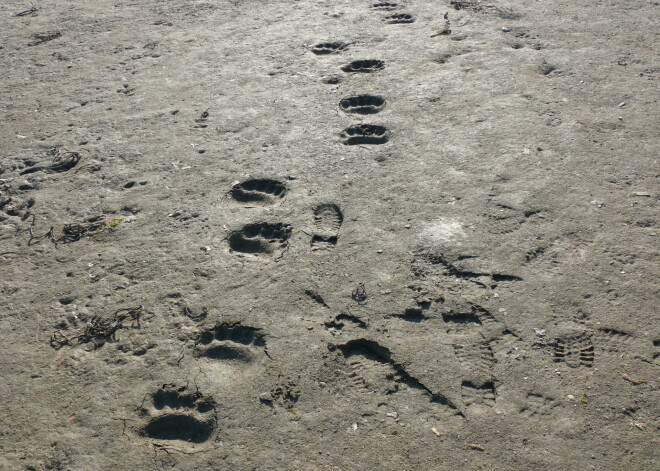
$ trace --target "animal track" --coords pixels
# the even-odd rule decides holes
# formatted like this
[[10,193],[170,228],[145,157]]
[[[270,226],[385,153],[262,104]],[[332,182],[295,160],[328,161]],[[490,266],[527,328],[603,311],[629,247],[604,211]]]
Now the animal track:
[[370,8],[377,11],[392,11],[398,8],[398,3],[378,2],[380,3],[376,3],[372,4]]
[[389,24],[408,24],[412,23],[416,20],[413,15],[405,13],[398,13],[387,16],[384,21]]
[[228,237],[229,246],[232,251],[243,253],[256,254],[273,254],[285,250],[287,246],[291,233],[290,226],[280,223],[254,223],[245,225],[241,230],[230,233]]
[[376,391],[386,395],[394,394],[402,390],[406,387],[420,392],[429,397],[430,401],[456,408],[444,396],[434,393],[416,379],[408,374],[403,367],[392,360],[390,351],[376,342],[364,339],[356,339],[343,345],[337,346],[352,369],[351,377],[356,385],[369,391]]
[[157,391],[151,395],[149,408],[141,407],[140,412],[143,416],[151,416],[147,423],[140,429],[139,434],[157,440],[178,440],[198,444],[207,441],[211,436],[216,428],[215,403],[212,398],[205,396],[198,392],[188,392],[186,387],[179,387],[169,384],[165,384]]
[[295,382],[289,380],[285,381],[280,381],[272,388],[270,392],[260,395],[259,399],[262,404],[272,407],[278,405],[287,409],[293,408],[299,399],[301,393]]
[[496,400],[496,394],[494,385],[491,381],[478,386],[468,381],[463,381],[461,387],[461,392],[463,400],[465,406],[468,407],[474,404],[477,405],[489,407],[493,407]]
[[253,363],[257,358],[257,354],[258,348],[265,352],[265,338],[259,329],[238,324],[220,323],[213,328],[202,333],[197,341],[195,354],[215,360],[233,361],[245,363]]
[[339,53],[343,51],[347,48],[348,44],[343,42],[327,42],[323,43],[320,43],[313,46],[312,51],[314,54],[319,55],[335,54]]
[[563,362],[572,368],[583,366],[591,368],[594,363],[594,347],[590,337],[586,334],[582,334],[575,336],[555,339],[553,347],[554,362]]
[[493,352],[488,342],[477,342],[462,344],[453,344],[455,354],[467,374],[466,375],[477,384],[481,384],[482,382],[492,380],[492,371],[495,360]]
[[351,97],[345,98],[341,100],[339,105],[341,110],[347,113],[366,114],[374,114],[379,112],[385,107],[385,99],[379,96],[365,95],[358,95]]
[[348,73],[371,73],[384,68],[384,62],[380,60],[356,60],[342,67],[341,70]]
[[538,415],[548,415],[552,413],[553,409],[559,406],[559,402],[554,399],[540,395],[542,394],[529,393],[526,398],[526,404],[520,411],[520,413],[527,417]]
[[315,232],[312,238],[311,244],[314,249],[329,248],[337,244],[339,234],[339,230],[343,222],[343,215],[339,207],[334,204],[322,204],[314,208],[314,216]]
[[270,204],[274,203],[275,201],[284,197],[286,193],[286,189],[285,184],[277,180],[265,179],[252,179],[234,185],[230,191],[232,198],[237,201],[243,203]]
[[346,145],[375,144],[383,144],[389,141],[389,131],[383,126],[367,124],[358,124],[346,128],[340,135],[342,142]]

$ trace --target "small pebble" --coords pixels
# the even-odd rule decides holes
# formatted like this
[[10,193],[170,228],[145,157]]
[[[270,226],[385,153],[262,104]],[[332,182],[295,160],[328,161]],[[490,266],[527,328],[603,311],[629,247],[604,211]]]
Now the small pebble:
[[502,32],[506,32],[504,33],[510,32],[510,29],[506,27],[502,27]]
[[377,250],[376,252],[380,254],[381,253],[383,253],[383,250],[381,249]]

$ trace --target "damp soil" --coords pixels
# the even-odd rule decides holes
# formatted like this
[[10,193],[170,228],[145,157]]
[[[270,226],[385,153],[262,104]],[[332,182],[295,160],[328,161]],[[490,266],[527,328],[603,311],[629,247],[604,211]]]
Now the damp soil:
[[[0,5],[0,110],[0,340],[0,470],[345,470],[648,470],[657,467],[659,330],[658,313],[657,58],[653,51],[659,5],[653,0],[431,1],[150,0],[120,3],[42,0]],[[140,315],[118,318],[127,309]]]

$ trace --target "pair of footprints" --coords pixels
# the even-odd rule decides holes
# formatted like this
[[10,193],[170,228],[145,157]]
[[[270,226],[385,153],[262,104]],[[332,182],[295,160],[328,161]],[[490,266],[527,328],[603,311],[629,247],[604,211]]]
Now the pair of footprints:
[[[216,404],[211,397],[171,384],[166,384],[144,400],[137,412],[144,418],[144,425],[138,430],[138,434],[157,441],[179,441],[194,445],[203,443],[211,438],[217,427]],[[195,345],[195,356],[233,364],[239,368],[257,361],[260,356],[267,355],[265,335],[258,329],[238,324],[222,323],[201,333]]]
[[[275,223],[261,222],[248,224],[239,230],[231,232],[228,237],[229,247],[234,252],[257,255],[262,254],[269,255],[282,254],[287,248],[292,232],[291,226],[283,223]],[[337,244],[340,230],[344,219],[342,211],[336,204],[328,203],[316,206],[313,211],[314,217],[314,230],[311,241],[312,249],[332,248]],[[230,192],[231,197],[238,202],[264,205],[273,204],[284,197],[286,193],[286,187],[284,183],[276,180],[262,179],[255,179],[239,183],[233,186]]]

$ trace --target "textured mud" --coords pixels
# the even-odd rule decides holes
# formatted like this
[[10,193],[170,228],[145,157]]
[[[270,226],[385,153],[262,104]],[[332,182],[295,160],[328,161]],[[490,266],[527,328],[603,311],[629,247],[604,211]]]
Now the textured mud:
[[[125,3],[51,0],[0,5],[0,107],[2,111],[0,179],[0,470],[461,470],[651,470],[657,466],[659,329],[658,314],[657,56],[658,2],[653,0],[435,1],[149,0]],[[118,318],[125,308],[140,315]]]

